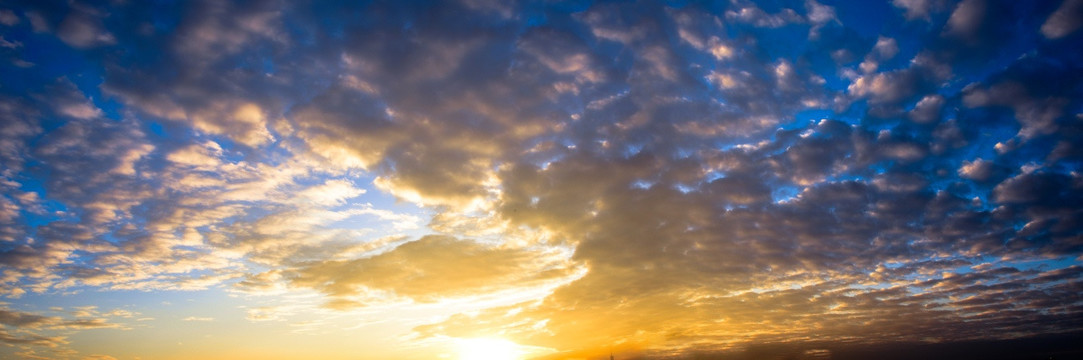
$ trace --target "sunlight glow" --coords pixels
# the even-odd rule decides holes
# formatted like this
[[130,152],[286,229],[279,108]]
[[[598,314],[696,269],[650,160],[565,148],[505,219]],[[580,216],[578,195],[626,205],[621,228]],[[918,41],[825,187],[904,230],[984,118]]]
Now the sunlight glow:
[[502,339],[480,338],[464,339],[457,341],[459,355],[458,360],[519,360],[523,354],[518,345],[513,342]]

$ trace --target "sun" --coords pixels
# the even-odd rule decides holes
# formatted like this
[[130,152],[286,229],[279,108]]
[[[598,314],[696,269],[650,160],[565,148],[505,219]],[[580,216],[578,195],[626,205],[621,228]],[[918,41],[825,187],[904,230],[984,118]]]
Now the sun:
[[502,339],[484,338],[475,338],[471,339],[462,339],[457,341],[458,353],[458,360],[520,360],[522,353],[519,349],[518,345],[510,341]]

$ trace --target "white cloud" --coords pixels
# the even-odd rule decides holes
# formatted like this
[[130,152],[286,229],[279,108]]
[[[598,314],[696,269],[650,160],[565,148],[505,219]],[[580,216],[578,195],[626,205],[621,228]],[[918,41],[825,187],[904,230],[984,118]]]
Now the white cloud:
[[922,19],[929,20],[929,16],[935,0],[892,0],[893,5],[899,8],[905,9],[905,16],[907,20]]
[[833,7],[821,4],[814,0],[806,0],[805,5],[808,12],[808,18],[811,23],[816,24],[824,24],[833,21],[837,21],[835,11]]
[[100,117],[102,114],[101,110],[96,107],[93,103],[88,102],[84,103],[66,104],[59,108],[59,113],[76,118],[85,119]]
[[339,205],[343,203],[348,199],[353,198],[365,193],[365,190],[356,187],[349,181],[342,179],[329,180],[325,183],[307,188],[298,193],[298,199],[304,199],[301,201],[318,205]]
[[986,180],[992,175],[993,167],[993,163],[989,161],[980,158],[972,161],[964,161],[958,172],[959,176],[970,179],[980,181]]
[[874,51],[879,55],[879,59],[883,60],[887,60],[892,58],[898,53],[899,49],[896,40],[893,38],[891,38],[880,36],[877,41],[874,47]]

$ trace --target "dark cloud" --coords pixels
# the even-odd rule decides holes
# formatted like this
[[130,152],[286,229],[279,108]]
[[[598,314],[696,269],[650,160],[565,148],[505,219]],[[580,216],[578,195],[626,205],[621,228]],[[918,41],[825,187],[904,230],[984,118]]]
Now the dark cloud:
[[46,316],[35,313],[13,310],[6,307],[0,309],[0,325],[4,325],[0,330],[0,340],[10,345],[55,348],[69,343],[65,336],[56,334],[58,330],[109,328],[120,328],[119,324],[111,322],[92,307],[77,310],[72,313],[81,317],[72,319],[55,316]]
[[57,30],[57,36],[66,43],[74,47],[83,48],[115,44],[116,40],[113,34],[105,30],[100,17],[103,15],[97,10],[82,6],[76,3],[72,10],[59,24]]
[[993,192],[994,197],[998,202],[1008,204],[1016,204],[1039,208],[1050,207],[1070,207],[1079,201],[1077,194],[1079,183],[1078,179],[1061,174],[1042,172],[1023,173],[1008,179],[996,186]]
[[50,322],[53,319],[40,315],[20,312],[4,309],[0,311],[0,324],[16,327],[37,327]]
[[64,337],[52,337],[37,335],[18,335],[12,334],[5,330],[0,330],[0,341],[13,345],[32,345],[50,347],[56,347],[59,345],[68,343]]

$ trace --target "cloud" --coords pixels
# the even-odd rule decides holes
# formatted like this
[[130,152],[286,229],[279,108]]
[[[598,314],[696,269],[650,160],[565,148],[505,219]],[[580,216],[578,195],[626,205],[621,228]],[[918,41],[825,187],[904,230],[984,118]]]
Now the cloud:
[[1064,0],[1061,4],[1047,19],[1041,26],[1041,32],[1046,38],[1055,39],[1066,36],[1079,29],[1083,22],[1083,1],[1075,0]]
[[[64,42],[71,46],[79,48],[87,48],[108,45],[112,45],[116,43],[116,39],[113,34],[105,30],[101,22],[101,16],[97,10],[92,9],[81,6],[75,6],[71,12],[59,23],[57,30],[57,36]],[[35,29],[40,28],[32,18],[31,20],[34,25]]]
[[813,25],[809,31],[809,38],[814,39],[819,38],[821,29],[826,25],[833,22],[836,23],[840,23],[835,13],[834,7],[826,5],[820,4],[814,0],[808,0],[805,2],[805,6],[807,13],[807,19]]
[[678,34],[681,40],[701,51],[707,52],[720,61],[731,58],[736,55],[733,45],[724,41],[719,36],[709,35],[714,31],[715,25],[721,24],[721,19],[715,16],[707,17],[702,14],[690,11],[686,12],[681,12],[671,11],[671,15],[678,24]]
[[984,0],[964,0],[957,5],[949,18],[945,28],[948,33],[965,36],[972,36],[977,32],[983,21],[986,5]]
[[43,346],[53,348],[68,343],[65,337],[53,337],[37,335],[18,335],[12,334],[5,330],[0,329],[0,341],[12,345],[26,345]]
[[130,208],[140,202],[150,190],[131,176],[136,174],[136,163],[154,149],[143,140],[144,133],[122,124],[103,121],[71,122],[44,137],[35,151],[35,156],[52,161],[55,175],[50,178],[49,188],[56,198],[62,198],[79,204],[87,209],[86,220],[93,222],[106,222],[128,217]]
[[20,22],[20,18],[13,11],[6,9],[2,9],[0,12],[0,24],[8,26],[15,26]]
[[276,321],[283,320],[285,314],[289,311],[280,307],[267,306],[265,307],[261,307],[249,309],[247,311],[246,319],[250,321],[254,321],[258,322],[263,321]]
[[0,47],[12,49],[16,49],[22,47],[22,43],[18,41],[9,41],[0,36]]
[[39,33],[47,32],[51,31],[51,27],[47,19],[39,13],[35,11],[29,11],[24,14],[29,20],[32,26],[33,31]]
[[[643,350],[645,356],[677,356],[765,343],[804,341],[955,341],[1078,331],[1078,268],[1080,211],[1079,140],[1076,50],[1033,43],[1034,38],[1067,28],[1056,14],[1078,2],[1066,2],[1047,19],[1030,5],[1010,27],[998,10],[1009,5],[966,0],[951,8],[939,1],[894,1],[907,20],[926,19],[927,24],[890,21],[872,35],[840,22],[851,9],[806,1],[771,6],[740,2],[713,4],[610,3],[587,5],[466,2],[358,4],[354,10],[272,2],[182,2],[161,21],[143,22],[147,4],[100,8],[72,6],[23,11],[35,31],[57,31],[65,55],[86,58],[84,76],[33,69],[32,85],[0,93],[0,265],[0,294],[17,300],[81,292],[225,290],[242,301],[304,297],[329,310],[258,300],[240,310],[253,322],[348,313],[368,320],[399,315],[373,311],[389,304],[440,308],[400,340],[414,345],[448,337],[497,336],[583,358],[600,346]],[[56,316],[10,309],[0,310],[1,342],[65,347],[69,331],[121,327],[133,313],[81,308]],[[29,50],[48,36],[9,37]],[[180,321],[212,321],[209,317],[183,316]]]
[[[278,117],[280,105],[265,97],[238,91],[242,89],[266,89],[287,87],[287,82],[266,73],[229,70],[233,68],[227,57],[246,49],[255,49],[265,44],[269,47],[284,46],[289,39],[278,32],[276,22],[280,13],[273,1],[258,1],[245,4],[206,1],[183,4],[184,21],[176,25],[175,33],[164,34],[154,33],[154,51],[173,55],[149,59],[133,58],[131,63],[124,66],[106,66],[105,81],[102,85],[103,92],[117,97],[124,103],[152,116],[186,123],[207,134],[224,136],[254,149],[276,139],[269,126]],[[155,69],[170,68],[178,70],[177,76],[167,76]]]
[[928,123],[940,119],[941,115],[941,111],[945,103],[945,98],[937,94],[924,96],[914,107],[909,114],[911,119],[920,123]]
[[805,4],[808,14],[807,16],[810,22],[814,24],[823,24],[832,21],[838,21],[833,7],[821,4],[813,0],[807,0]]
[[[574,40],[573,34],[555,31],[537,30],[526,35],[519,46],[522,51],[535,57],[537,61],[550,70],[558,74],[567,74],[573,76],[576,83],[597,83],[605,80],[605,74],[593,65],[594,60],[587,47]],[[553,49],[560,49],[558,52]]]
[[648,17],[641,16],[625,7],[605,4],[588,9],[581,14],[574,15],[576,19],[589,25],[593,36],[597,38],[627,44],[631,44],[645,37],[651,29],[655,26]]
[[994,106],[998,105],[1011,107],[1015,113],[1015,117],[1022,125],[1019,134],[1023,139],[1029,139],[1041,135],[1049,134],[1055,131],[1058,126],[1057,120],[1065,114],[1064,108],[1067,104],[1066,100],[1058,97],[1036,98],[1029,95],[1023,84],[1008,81],[985,88],[972,87],[964,94],[963,104],[971,107]]
[[[753,4],[746,4],[738,10],[730,10],[725,13],[725,17],[728,19],[752,24],[758,27],[776,28],[784,26],[791,23],[798,23],[805,20],[793,10],[787,8],[775,14],[769,14]],[[818,15],[822,17],[829,14],[822,11]],[[810,5],[815,2],[809,2]]]
[[933,0],[893,0],[892,4],[897,7],[905,10],[905,16],[907,20],[922,19],[929,20],[930,11],[933,9],[937,1]]
[[88,99],[85,94],[81,91],[69,80],[61,77],[53,87],[51,96],[54,109],[60,114],[66,116],[78,119],[90,119],[102,116],[102,111],[93,103],[92,99]]
[[[1002,203],[1019,204],[1049,205],[1071,203],[1078,200],[1068,194],[1068,190],[1073,187],[1068,178],[1054,174],[1042,173],[1024,173],[1008,179],[998,185],[994,190],[995,200]],[[1070,197],[1064,198],[1067,194]]]
[[193,4],[188,10],[191,14],[185,17],[185,22],[178,25],[175,41],[171,45],[176,53],[185,55],[196,62],[211,61],[223,56],[239,51],[255,39],[263,38],[277,40],[282,39],[277,22],[283,11],[275,7],[276,1],[257,1],[244,4],[236,4],[225,2],[202,1]]
[[[527,249],[501,248],[472,241],[432,235],[403,244],[388,252],[371,257],[353,260],[330,261],[307,264],[297,270],[289,281],[295,286],[312,287],[334,298],[348,299],[357,297],[371,290],[385,291],[419,301],[433,301],[447,297],[462,296],[501,289],[531,286],[569,276],[572,269],[552,254],[533,252]],[[360,301],[366,301],[362,295]]]
[[322,205],[331,205],[342,204],[345,200],[356,197],[364,193],[366,191],[355,187],[346,180],[330,180],[323,184],[310,187],[298,193],[300,199]]
[[[92,306],[69,312],[75,318],[56,316],[48,316],[37,313],[20,311],[3,306],[0,310],[0,341],[10,346],[16,346],[27,351],[41,350],[59,352],[70,352],[67,336],[84,330],[106,328],[123,328],[123,325],[108,320]],[[64,310],[59,308],[53,311]]]
[[961,177],[967,178],[979,181],[987,180],[992,174],[993,166],[992,162],[981,159],[977,159],[973,161],[964,161],[963,166],[959,168],[958,172]]
[[11,309],[0,309],[0,324],[16,327],[31,327],[29,328],[39,327],[55,320],[41,315],[9,310]]
[[906,100],[914,95],[920,86],[921,76],[919,71],[913,68],[874,74],[858,77],[847,89],[851,95],[862,97],[869,97],[873,103],[884,104],[895,104]]
[[881,36],[877,40],[874,46],[873,50],[876,51],[880,59],[884,59],[884,60],[893,58],[897,54],[899,50],[897,43],[895,39]]
[[99,354],[93,354],[87,356],[82,359],[87,360],[116,360],[118,359],[112,356]]
[[[188,119],[192,121],[195,128],[210,134],[229,134],[236,140],[244,144],[255,147],[275,139],[266,127],[266,116],[263,110],[257,105],[249,103],[237,104],[214,103],[211,108],[198,113],[189,115]],[[223,113],[228,114],[224,119],[218,116]]]

